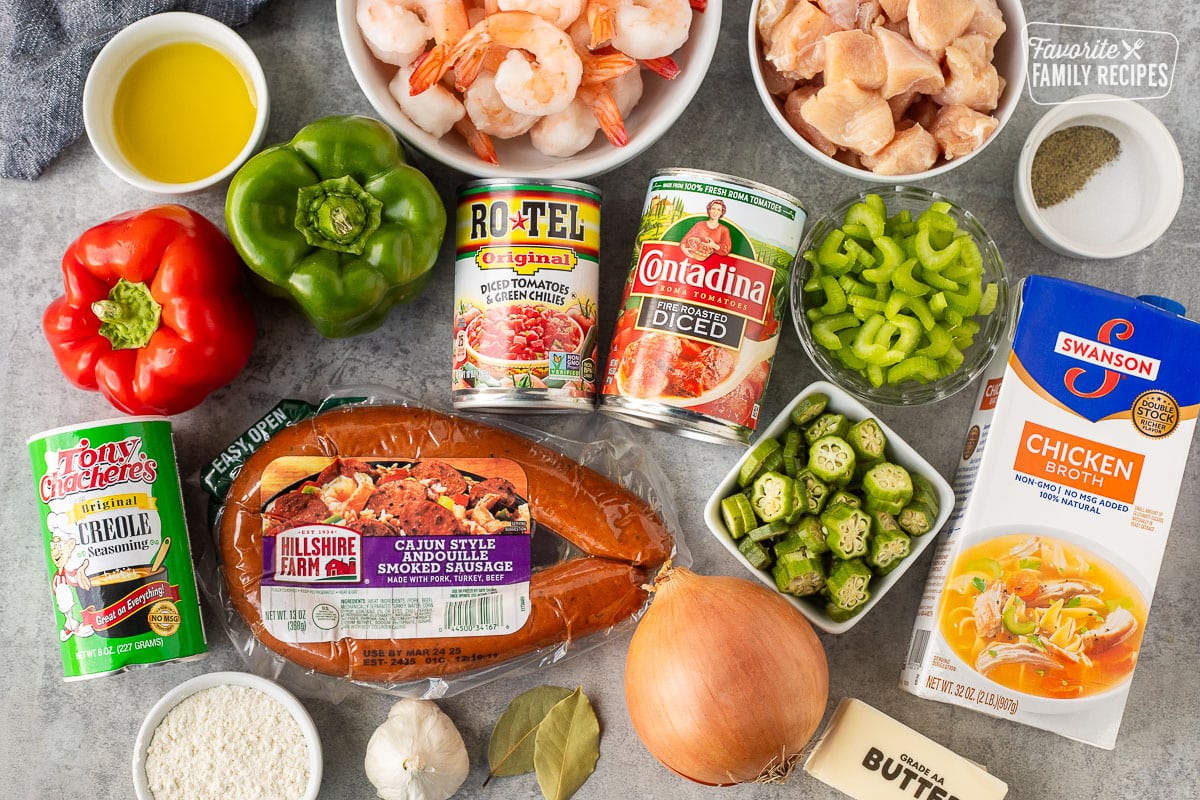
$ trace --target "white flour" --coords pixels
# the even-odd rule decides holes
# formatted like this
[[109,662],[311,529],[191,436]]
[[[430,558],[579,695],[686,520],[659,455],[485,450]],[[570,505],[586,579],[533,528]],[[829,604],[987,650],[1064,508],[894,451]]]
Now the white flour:
[[146,775],[155,800],[297,800],[303,796],[309,779],[308,748],[298,723],[283,705],[260,690],[241,686],[218,686],[191,694],[170,711],[157,727],[148,748]]

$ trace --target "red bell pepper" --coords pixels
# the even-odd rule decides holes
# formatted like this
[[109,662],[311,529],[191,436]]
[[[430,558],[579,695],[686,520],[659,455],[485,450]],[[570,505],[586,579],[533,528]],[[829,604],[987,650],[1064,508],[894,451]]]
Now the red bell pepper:
[[83,233],[68,249],[62,260],[65,294],[52,302],[43,315],[43,329],[62,372],[76,387],[100,391],[115,407],[128,414],[176,414],[195,407],[212,391],[231,382],[248,362],[255,335],[254,311],[243,292],[242,263],[230,242],[215,225],[198,213],[177,204],[124,213]]

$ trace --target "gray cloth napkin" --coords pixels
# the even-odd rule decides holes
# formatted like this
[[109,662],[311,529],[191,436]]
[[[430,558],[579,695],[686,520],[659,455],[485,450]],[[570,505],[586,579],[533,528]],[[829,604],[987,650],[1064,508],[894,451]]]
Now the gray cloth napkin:
[[209,16],[233,27],[249,21],[269,0],[0,0],[0,177],[33,180],[68,145],[84,131],[81,103],[86,74],[101,47],[124,27],[145,16],[166,11],[189,11]]

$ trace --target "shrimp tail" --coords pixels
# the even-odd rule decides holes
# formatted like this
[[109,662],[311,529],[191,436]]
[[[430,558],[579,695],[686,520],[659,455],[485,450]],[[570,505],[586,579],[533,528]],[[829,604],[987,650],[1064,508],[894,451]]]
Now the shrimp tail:
[[468,117],[464,117],[454,124],[454,128],[466,141],[473,151],[481,160],[493,165],[499,165],[499,160],[497,156],[490,136],[478,130]]
[[615,34],[615,10],[606,4],[597,3],[598,2],[589,2],[587,9],[587,19],[591,32],[591,39],[588,47],[594,50],[609,42]]
[[671,56],[664,56],[659,58],[647,59],[643,59],[639,63],[667,80],[671,80],[677,77],[681,73],[681,69]]
[[605,135],[614,146],[622,147],[628,144],[629,139],[619,107],[611,91],[602,84],[591,86],[581,86],[578,97],[591,111]]
[[621,76],[633,69],[637,68],[637,61],[618,51],[612,49],[611,52],[595,53],[579,52],[584,65],[582,81],[583,85],[592,85],[602,83]]
[[413,70],[409,79],[409,89],[410,95],[415,96],[424,92],[439,82],[449,69],[448,49],[441,44],[437,44],[417,58],[413,65]]
[[688,0],[691,8],[699,12],[704,12],[707,8],[707,0]]
[[455,86],[460,92],[465,90],[474,82],[482,68],[490,48],[488,38],[482,27],[478,25],[473,28],[461,39],[451,55],[455,74]]

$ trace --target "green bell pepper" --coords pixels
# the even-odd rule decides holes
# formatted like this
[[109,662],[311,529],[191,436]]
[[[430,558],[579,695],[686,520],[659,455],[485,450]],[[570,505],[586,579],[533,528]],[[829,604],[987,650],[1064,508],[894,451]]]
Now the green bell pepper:
[[292,300],[325,337],[348,337],[380,327],[393,305],[416,298],[428,282],[445,234],[447,217],[441,198],[426,176],[407,163],[396,135],[381,122],[364,116],[334,116],[320,119],[302,128],[291,141],[267,148],[245,163],[231,181],[226,202],[226,220],[230,238],[244,261],[264,281],[266,292]]

